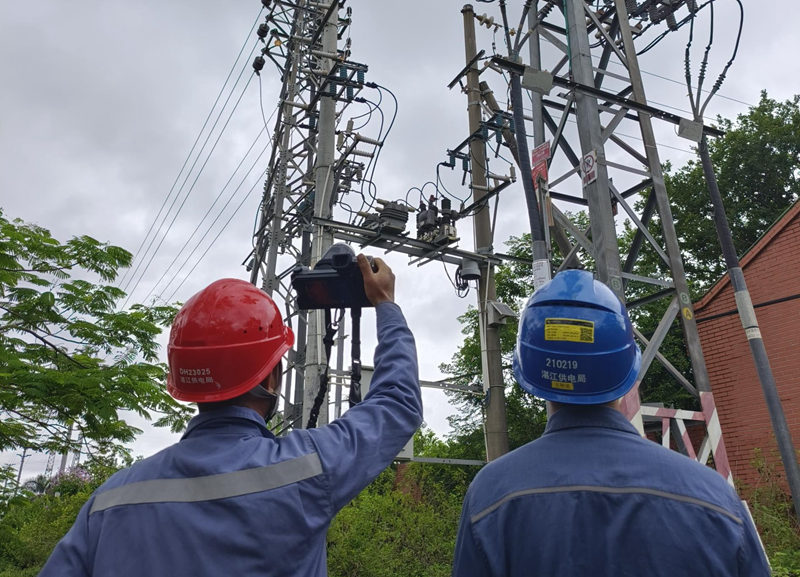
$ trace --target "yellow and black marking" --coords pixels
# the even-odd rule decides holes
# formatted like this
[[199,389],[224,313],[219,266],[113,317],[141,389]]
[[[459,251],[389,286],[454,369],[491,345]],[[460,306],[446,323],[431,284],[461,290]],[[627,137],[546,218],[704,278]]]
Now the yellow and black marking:
[[594,322],[581,319],[557,318],[545,318],[545,341],[563,341],[585,343],[594,343]]

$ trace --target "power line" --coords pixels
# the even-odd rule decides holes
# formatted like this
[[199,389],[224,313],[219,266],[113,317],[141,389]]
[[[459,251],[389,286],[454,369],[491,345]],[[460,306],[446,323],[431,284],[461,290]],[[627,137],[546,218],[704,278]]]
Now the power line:
[[[263,5],[255,20],[253,25],[248,33],[214,102],[192,146],[159,210],[134,254],[138,256],[153,229],[153,227],[158,220],[186,166],[194,151],[204,131],[213,112],[216,107],[247,44],[250,39],[263,11]],[[128,268],[117,283],[121,289],[130,271],[135,269]],[[131,275],[135,275],[134,271]]]
[[[221,189],[208,209],[189,237],[170,263],[165,269],[161,276],[153,285],[148,293],[143,300],[146,301],[151,296],[192,241],[213,210],[255,146],[256,142],[260,139],[265,130],[263,127],[259,132],[225,184]],[[231,200],[229,199],[219,212],[216,218],[212,221],[204,234],[197,243],[197,246],[203,241],[210,230],[219,218]],[[193,255],[197,247],[187,256],[187,260]],[[169,284],[160,292],[164,292],[169,286]],[[235,195],[237,188],[231,196]],[[246,175],[249,175],[251,168]]]
[[[161,232],[161,230],[172,209],[180,196],[186,184],[205,149],[223,113],[247,66],[247,62],[246,62],[239,74],[236,81],[232,87],[223,105],[220,109],[215,120],[194,160],[189,170],[186,174],[182,183],[171,203],[170,207],[164,215],[159,225],[158,230],[153,237],[151,237],[150,241],[135,269],[133,274],[124,288],[122,289],[127,291],[128,287],[138,271],[142,263],[145,256],[150,250],[156,238]],[[146,266],[144,271],[143,269],[139,279],[136,283],[137,287],[147,267]],[[198,178],[205,165],[205,163],[198,173]],[[225,128],[224,126],[217,139],[218,140]],[[129,291],[129,296],[136,287],[135,287]],[[154,255],[154,252],[148,263],[151,262]],[[158,249],[157,247],[155,253]],[[207,156],[206,163],[208,158]],[[252,56],[252,49],[251,54]]]
[[164,288],[161,293],[165,292],[185,267],[188,262],[199,248],[202,243],[211,231],[212,228],[216,223],[230,204],[242,186],[247,180],[264,154],[270,146],[269,140],[264,146],[261,151],[245,174],[239,184],[234,190],[224,205],[185,260],[168,284]]
[[195,264],[190,270],[181,282],[170,295],[167,300],[167,302],[171,301],[177,292],[191,275],[199,264],[203,260],[210,249],[230,223],[235,215],[236,215],[255,188],[259,181],[257,181],[244,196],[239,204],[220,230]]
[[[147,263],[141,272],[134,286],[129,292],[123,307],[127,305],[128,301],[139,285],[146,272],[150,266],[172,227],[175,221],[184,207],[186,202],[193,191],[198,180],[226,129],[242,98],[250,84],[253,75],[251,74],[241,93],[217,137],[189,189],[185,195],[181,203],[163,234],[155,249],[151,254]],[[170,208],[170,212],[178,197],[177,194]],[[184,181],[184,185],[188,179],[188,174]],[[209,139],[212,133],[213,132],[209,132]],[[155,240],[154,236],[150,244]],[[195,162],[199,159],[199,155]]]

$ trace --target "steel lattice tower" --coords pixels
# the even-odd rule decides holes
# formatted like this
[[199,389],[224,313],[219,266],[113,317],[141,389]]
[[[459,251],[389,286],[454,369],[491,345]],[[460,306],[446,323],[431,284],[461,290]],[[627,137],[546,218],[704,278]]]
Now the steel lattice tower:
[[[686,127],[686,121],[647,105],[634,39],[645,23],[675,28],[678,11],[697,11],[694,1],[612,0],[589,2],[582,0],[527,2],[531,9],[527,17],[529,66],[521,65],[520,53],[508,58],[494,58],[492,65],[521,76],[522,86],[531,89],[534,144],[550,141],[552,153],[548,163],[550,172],[547,194],[538,196],[543,206],[552,208],[553,223],[549,231],[570,263],[578,253],[594,263],[596,275],[632,307],[664,298],[668,304],[655,332],[649,339],[637,331],[636,336],[644,348],[640,380],[654,361],[660,362],[677,383],[699,400],[702,411],[640,407],[636,390],[626,398],[628,414],[641,430],[643,416],[662,420],[663,444],[669,445],[671,432],[678,449],[705,464],[713,453],[714,467],[731,482],[731,475],[697,329],[652,125],[652,117]],[[692,369],[694,383],[674,367],[659,349],[676,317],[680,323]],[[589,231],[579,230],[549,199],[588,209]],[[654,251],[661,263],[663,272],[644,276],[635,273],[635,265],[644,251]],[[626,216],[636,232],[625,258],[620,255],[618,239],[622,227],[617,214]],[[700,421],[706,425],[706,436],[699,451],[694,450],[689,440],[684,421]],[[633,129],[642,136],[637,144],[624,136]],[[660,231],[651,233],[656,213]],[[711,127],[699,127],[711,134],[719,134]]]
[[[351,160],[358,151],[352,150],[334,163],[334,145],[337,114],[353,100],[363,86],[366,66],[348,61],[348,52],[337,49],[337,42],[350,20],[339,18],[339,3],[325,4],[305,1],[285,2],[264,0],[268,12],[258,34],[264,42],[261,58],[280,69],[281,88],[273,134],[273,142],[253,250],[249,258],[252,282],[257,285],[260,275],[262,288],[270,295],[276,293],[286,304],[285,316],[294,324],[297,346],[289,355],[289,366],[283,387],[285,426],[296,426],[308,416],[308,404],[303,398],[314,398],[320,368],[324,362],[317,345],[322,329],[318,316],[295,308],[288,280],[295,263],[314,264],[332,242],[332,236],[313,222],[315,218],[329,218],[337,194],[348,189],[360,176],[359,163]],[[280,255],[288,255],[283,269],[279,263]],[[323,405],[321,419],[324,423],[327,405]]]
[[[663,299],[666,310],[653,335],[636,334],[644,350],[640,379],[657,360],[677,382],[699,400],[701,411],[640,407],[636,391],[627,398],[629,416],[642,429],[642,418],[661,420],[663,439],[704,464],[713,455],[715,468],[731,481],[730,471],[699,339],[652,126],[652,117],[691,129],[682,118],[648,106],[634,45],[643,25],[675,28],[677,12],[698,10],[692,0],[595,0],[528,1],[517,33],[516,52],[509,57],[483,58],[483,50],[476,54],[450,86],[476,72],[480,75],[480,90],[468,86],[468,92],[479,92],[483,117],[465,141],[448,153],[451,161],[469,159],[471,187],[484,190],[465,214],[514,182],[514,177],[495,180],[493,186],[476,186],[476,141],[502,136],[524,175],[530,168],[526,138],[496,101],[487,81],[496,72],[516,74],[531,96],[534,146],[550,141],[549,183],[540,183],[537,205],[545,208],[544,234],[558,244],[566,266],[592,262],[597,276],[632,307]],[[446,244],[435,244],[377,227],[334,221],[332,212],[338,198],[352,190],[362,179],[363,164],[357,159],[369,156],[357,144],[382,145],[338,126],[343,111],[365,85],[366,66],[349,61],[349,51],[336,48],[350,17],[339,18],[339,3],[264,2],[270,9],[259,35],[266,40],[263,54],[280,69],[282,84],[271,154],[251,263],[253,283],[261,277],[264,290],[282,297],[298,338],[284,385],[286,426],[297,426],[314,396],[322,360],[320,356],[322,326],[318,315],[296,310],[287,279],[296,263],[314,264],[334,238],[407,254],[420,264],[435,259],[457,265],[468,259],[488,271],[507,257],[479,245],[470,253]],[[678,318],[693,372],[693,383],[660,352],[669,329]],[[590,230],[579,230],[551,200],[588,210]],[[647,276],[634,271],[641,254],[657,254],[662,270]],[[689,441],[685,421],[699,421],[706,425],[705,439],[697,452]],[[622,214],[636,230],[624,259],[620,254],[618,238],[622,232]],[[635,144],[624,135],[633,129],[642,136]],[[482,24],[492,25],[485,16],[475,16]],[[709,134],[719,134],[712,127],[699,127]],[[286,268],[278,265],[281,255],[286,255]],[[659,231],[651,233],[657,215]],[[324,404],[319,423],[326,421]]]

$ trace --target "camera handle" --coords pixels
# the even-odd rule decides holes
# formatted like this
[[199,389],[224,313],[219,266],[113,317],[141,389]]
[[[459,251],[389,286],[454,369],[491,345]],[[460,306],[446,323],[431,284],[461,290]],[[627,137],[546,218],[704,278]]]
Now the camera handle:
[[361,307],[355,307],[351,309],[352,334],[351,351],[351,361],[352,365],[350,390],[348,400],[350,408],[362,401],[360,381],[361,383],[360,336],[360,331]]
[[[325,309],[325,319],[326,331],[323,341],[326,357],[326,365],[319,377],[319,389],[310,412],[307,429],[316,428],[320,409],[327,393],[329,378],[328,374],[331,351],[334,341],[334,337],[339,327],[339,322],[344,309],[340,309],[336,321],[332,320],[331,309]],[[360,345],[360,329],[361,307],[351,308],[352,330],[351,355],[352,363],[351,384],[348,400],[350,409],[361,401],[361,392],[360,388],[361,374]]]

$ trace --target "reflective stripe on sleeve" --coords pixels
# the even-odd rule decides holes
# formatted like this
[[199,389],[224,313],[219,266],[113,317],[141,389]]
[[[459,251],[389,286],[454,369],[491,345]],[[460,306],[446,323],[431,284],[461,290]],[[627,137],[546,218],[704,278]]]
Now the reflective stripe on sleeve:
[[741,525],[743,521],[738,517],[720,506],[692,497],[648,488],[632,487],[610,487],[578,485],[558,487],[549,487],[529,489],[510,493],[488,507],[469,518],[473,524],[493,512],[504,504],[516,498],[531,495],[549,494],[571,492],[588,492],[612,494],[639,494],[659,497],[691,504],[709,509],[726,516]]
[[316,452],[293,459],[266,466],[219,474],[197,477],[174,479],[159,479],[137,482],[122,486],[97,494],[90,510],[90,514],[113,507],[123,505],[166,502],[198,502],[229,498],[269,490],[304,480],[322,474],[322,465]]

